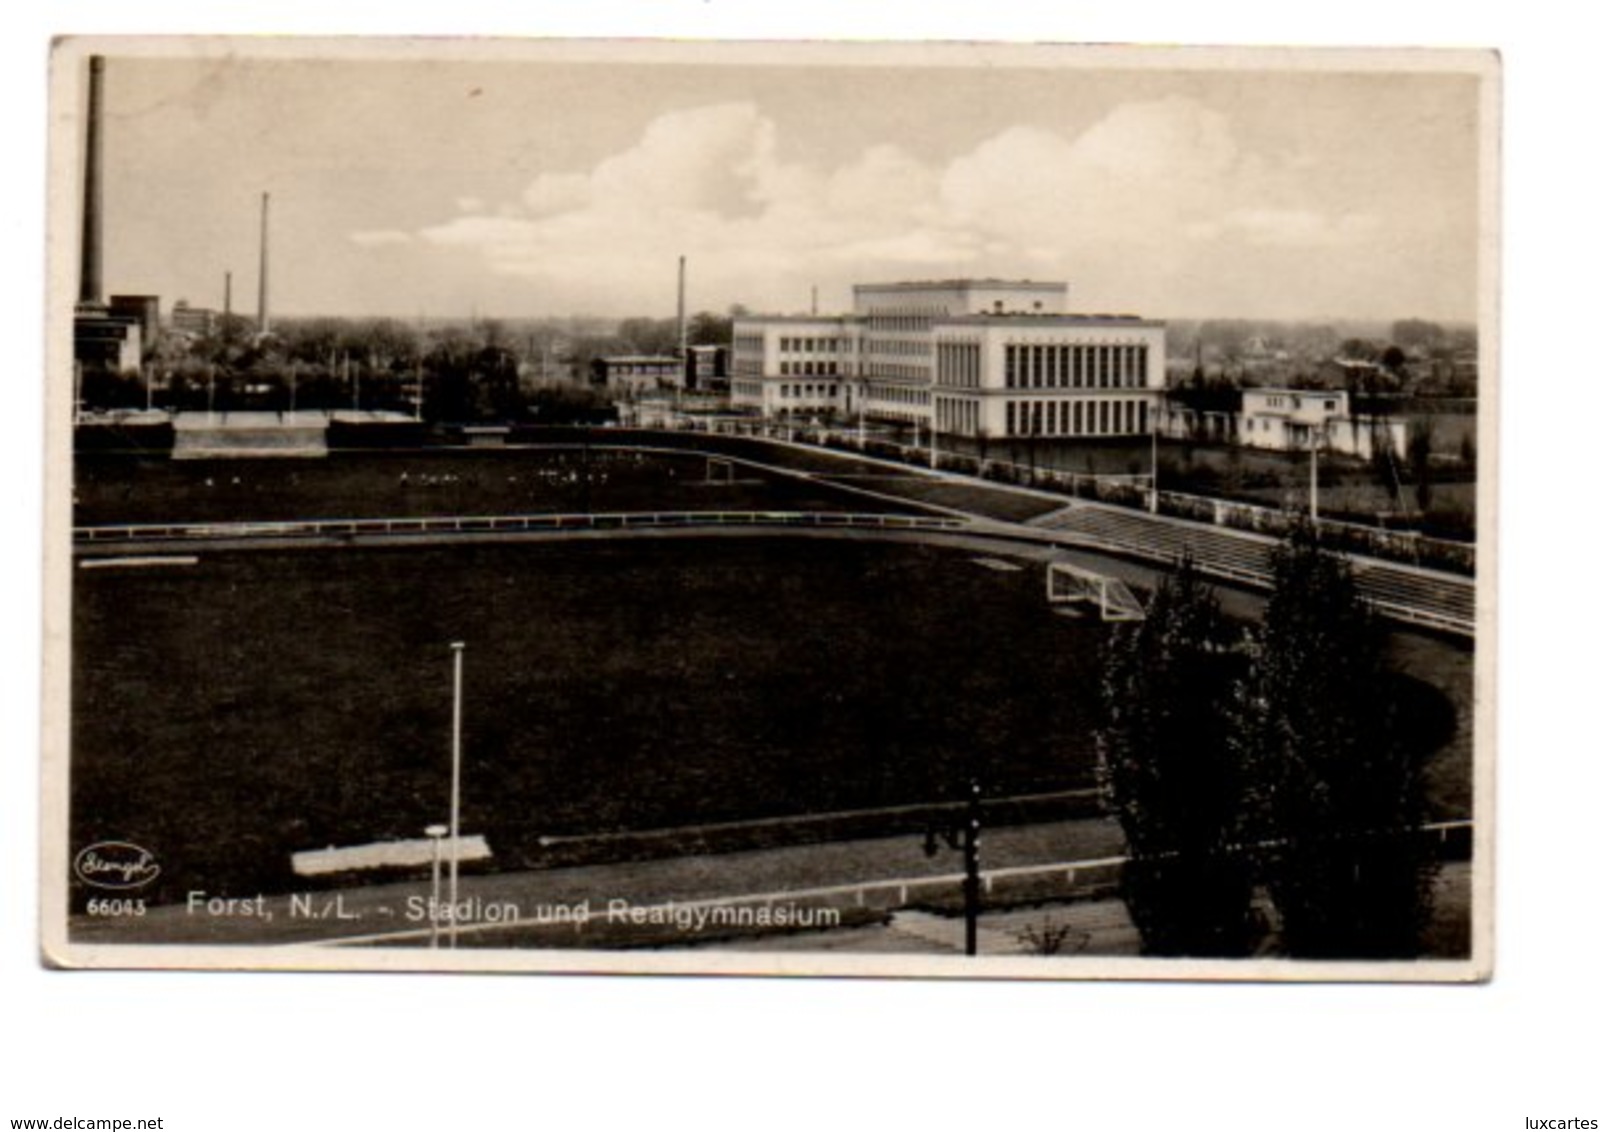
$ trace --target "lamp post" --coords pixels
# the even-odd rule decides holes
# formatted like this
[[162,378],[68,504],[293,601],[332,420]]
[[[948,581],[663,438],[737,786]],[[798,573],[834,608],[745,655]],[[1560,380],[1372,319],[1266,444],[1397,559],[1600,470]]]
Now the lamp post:
[[449,923],[449,947],[457,948],[457,924],[459,859],[460,851],[460,817],[462,702],[462,669],[464,642],[453,642],[451,646],[453,661],[453,688],[451,793],[449,827],[451,846],[449,861],[449,901],[451,909]]
[[970,783],[964,818],[946,825],[930,825],[925,835],[924,850],[927,856],[933,856],[938,852],[940,838],[949,849],[962,851],[964,864],[963,901],[965,924],[965,955],[977,955],[977,925],[981,901],[980,846],[981,816],[981,786],[974,780]]
[[448,826],[437,823],[426,827],[425,834],[432,839],[432,878],[430,912],[430,949],[437,949],[439,945],[439,915],[441,892],[441,875],[442,853],[441,840],[448,832]]
[[1150,440],[1151,456],[1151,488],[1149,502],[1149,511],[1153,514],[1157,513],[1159,500],[1158,455],[1158,419],[1160,415],[1160,401],[1157,407],[1158,411],[1152,413],[1151,418]]

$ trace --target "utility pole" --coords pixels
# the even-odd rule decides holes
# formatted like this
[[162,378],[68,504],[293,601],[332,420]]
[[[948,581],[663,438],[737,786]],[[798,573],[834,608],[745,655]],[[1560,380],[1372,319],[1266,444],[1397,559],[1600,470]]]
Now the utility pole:
[[451,642],[453,664],[453,700],[451,749],[452,757],[449,832],[451,847],[449,862],[449,948],[457,948],[458,924],[457,925],[459,861],[461,851],[460,832],[460,804],[462,748],[462,671],[464,642]]
[[678,356],[684,364],[687,355],[686,290],[686,256],[678,256],[677,318]]
[[1317,440],[1317,430],[1315,425],[1310,431],[1310,517],[1316,528],[1319,518]]
[[425,829],[425,833],[431,839],[433,848],[432,867],[432,880],[430,914],[430,947],[433,951],[439,947],[439,935],[441,876],[442,853],[441,848],[441,838],[448,833],[448,828],[440,824],[432,824]]
[[974,780],[969,783],[968,799],[962,820],[945,825],[930,825],[927,831],[923,849],[927,856],[934,856],[938,851],[940,840],[951,849],[962,852],[964,865],[963,890],[963,908],[965,920],[965,955],[977,955],[977,925],[981,904],[980,838],[982,813],[981,786]]
[[269,310],[269,194],[265,191],[261,196],[258,304],[258,331],[262,336],[270,333]]

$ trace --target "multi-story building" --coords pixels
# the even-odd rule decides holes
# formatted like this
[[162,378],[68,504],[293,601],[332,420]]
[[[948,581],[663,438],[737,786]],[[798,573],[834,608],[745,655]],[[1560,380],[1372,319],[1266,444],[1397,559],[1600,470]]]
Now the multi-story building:
[[1066,284],[985,279],[856,285],[853,313],[840,316],[744,316],[734,320],[731,389],[732,406],[768,417],[829,415],[903,422],[953,435],[992,438],[1010,437],[1127,436],[1150,432],[1165,383],[1165,329],[1163,323],[1126,315],[1068,314]]
[[86,369],[117,374],[138,370],[144,357],[139,322],[135,319],[119,317],[104,307],[94,308],[81,305],[74,315],[74,360]]
[[728,347],[708,344],[688,346],[686,353],[686,366],[685,385],[687,389],[698,391],[723,391],[728,388]]
[[114,294],[108,299],[111,316],[138,323],[143,350],[149,351],[158,339],[161,326],[160,297],[153,295],[126,295]]
[[591,362],[592,383],[613,391],[633,396],[682,388],[685,378],[685,362],[675,355],[615,355],[595,358]]
[[186,300],[180,299],[172,307],[170,317],[173,330],[177,333],[187,334],[205,337],[213,334],[218,318],[217,312],[209,309],[191,306]]

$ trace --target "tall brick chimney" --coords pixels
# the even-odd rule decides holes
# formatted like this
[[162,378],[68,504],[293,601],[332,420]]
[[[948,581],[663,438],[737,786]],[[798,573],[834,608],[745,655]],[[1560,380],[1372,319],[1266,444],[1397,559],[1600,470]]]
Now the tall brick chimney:
[[79,306],[83,308],[100,308],[103,304],[102,255],[102,134],[104,57],[92,56],[89,61],[89,79],[82,228]]

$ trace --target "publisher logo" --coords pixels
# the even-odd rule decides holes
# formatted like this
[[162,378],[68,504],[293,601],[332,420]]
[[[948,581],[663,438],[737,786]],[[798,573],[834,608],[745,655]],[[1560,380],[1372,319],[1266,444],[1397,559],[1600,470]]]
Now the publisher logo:
[[107,841],[93,844],[82,849],[74,859],[73,869],[78,878],[86,884],[102,889],[125,890],[141,888],[155,880],[161,871],[153,853],[133,843],[117,841]]

